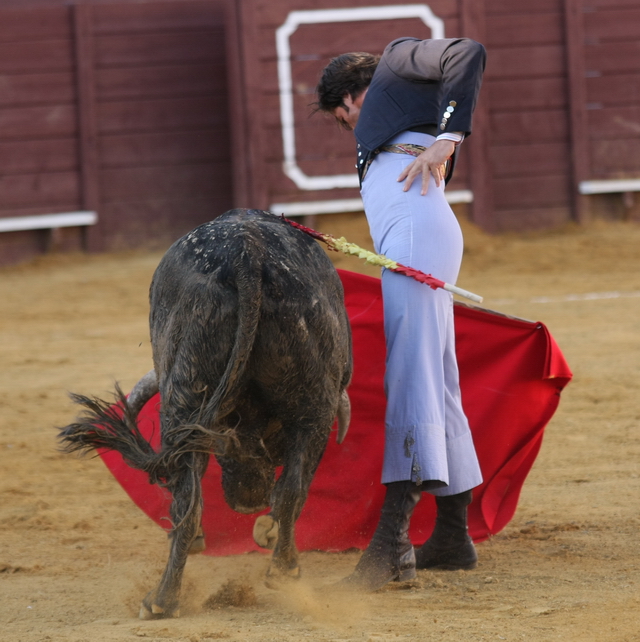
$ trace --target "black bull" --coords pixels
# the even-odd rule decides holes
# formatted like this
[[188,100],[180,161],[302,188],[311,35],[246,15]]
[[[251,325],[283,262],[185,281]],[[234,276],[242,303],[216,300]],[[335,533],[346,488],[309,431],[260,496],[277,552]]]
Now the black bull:
[[[351,337],[341,283],[328,258],[315,241],[273,215],[261,211],[235,209],[192,231],[169,248],[154,274],[150,290],[150,327],[154,369],[135,386],[127,401],[118,388],[116,395],[123,412],[98,399],[71,395],[87,412],[60,432],[63,449],[69,452],[103,448],[118,450],[129,464],[148,473],[150,481],[164,486],[172,492],[170,555],[160,584],[143,599],[140,618],[177,617],[181,580],[188,553],[202,548],[201,516],[202,510],[201,480],[213,452],[222,468],[222,483],[226,502],[236,511],[252,514],[270,506],[270,513],[257,518],[253,536],[260,545],[274,549],[267,581],[299,576],[298,555],[294,539],[294,526],[307,497],[309,487],[326,445],[336,415],[342,440],[349,423],[349,401],[345,390],[352,373]],[[155,452],[137,430],[136,416],[146,401],[158,390],[161,394],[161,448]],[[276,481],[276,466],[284,466]]]

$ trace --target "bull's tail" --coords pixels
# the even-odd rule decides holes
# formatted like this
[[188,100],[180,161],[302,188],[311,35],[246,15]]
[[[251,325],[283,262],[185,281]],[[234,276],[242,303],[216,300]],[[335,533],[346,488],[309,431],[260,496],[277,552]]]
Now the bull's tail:
[[61,451],[69,453],[77,452],[86,453],[95,449],[114,450],[120,453],[127,464],[148,474],[152,483],[160,482],[167,476],[161,453],[157,453],[139,431],[137,424],[137,410],[129,404],[120,388],[116,383],[115,402],[107,402],[95,397],[91,397],[75,394],[70,395],[73,401],[84,408],[84,413],[79,416],[75,422],[61,429],[58,436],[61,443]]
[[[200,410],[194,422],[196,430],[191,433],[188,440],[194,450],[205,450],[209,448],[220,454],[229,454],[235,445],[234,430],[219,432],[221,421],[232,411],[236,394],[244,379],[244,374],[252,352],[258,328],[262,304],[262,266],[261,259],[263,248],[248,247],[250,244],[259,243],[260,236],[255,234],[246,234],[245,239],[245,250],[236,257],[234,265],[235,283],[238,295],[237,323],[234,343],[224,371],[215,389]],[[176,429],[183,430],[183,426]]]

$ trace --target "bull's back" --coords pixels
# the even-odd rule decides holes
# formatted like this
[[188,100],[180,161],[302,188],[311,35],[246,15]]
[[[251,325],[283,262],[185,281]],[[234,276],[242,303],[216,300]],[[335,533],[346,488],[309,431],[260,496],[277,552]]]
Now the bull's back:
[[162,259],[154,275],[150,291],[151,309],[156,308],[153,320],[162,321],[163,314],[180,306],[188,306],[187,300],[197,294],[205,303],[210,297],[224,296],[223,302],[237,303],[238,285],[243,259],[248,260],[261,270],[253,276],[260,278],[262,291],[272,305],[294,308],[315,301],[318,295],[322,295],[326,303],[337,309],[341,307],[343,295],[341,283],[330,261],[315,241],[272,214],[258,210],[234,209],[196,228],[174,243]]

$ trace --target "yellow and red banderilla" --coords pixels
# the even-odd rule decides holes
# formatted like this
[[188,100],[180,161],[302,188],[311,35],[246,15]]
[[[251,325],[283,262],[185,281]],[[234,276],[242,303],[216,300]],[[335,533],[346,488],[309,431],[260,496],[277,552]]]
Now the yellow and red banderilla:
[[435,289],[440,288],[478,303],[482,303],[483,297],[443,281],[421,271],[401,264],[383,255],[374,253],[348,241],[343,237],[337,238],[329,234],[321,233],[282,216],[282,220],[325,244],[333,251],[338,251],[364,259],[366,263],[384,267],[395,272],[408,276]]

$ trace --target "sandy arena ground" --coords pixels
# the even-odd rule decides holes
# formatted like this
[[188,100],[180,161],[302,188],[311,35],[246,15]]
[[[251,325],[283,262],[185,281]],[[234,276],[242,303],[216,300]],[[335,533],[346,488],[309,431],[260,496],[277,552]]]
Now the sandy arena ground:
[[[459,285],[484,295],[486,307],[547,323],[575,374],[550,425],[539,457],[525,485],[516,516],[504,531],[478,546],[480,566],[472,572],[419,572],[419,580],[403,590],[384,590],[374,594],[336,595],[329,586],[352,570],[360,554],[303,553],[304,579],[291,591],[273,592],[262,585],[269,558],[260,554],[221,558],[195,556],[188,561],[181,619],[147,622],[137,620],[138,602],[153,585],[164,565],[167,545],[164,533],[133,505],[100,461],[58,454],[54,428],[72,421],[75,412],[66,391],[106,395],[118,379],[126,391],[151,365],[147,326],[147,289],[160,253],[133,253],[98,256],[50,256],[27,265],[0,270],[0,641],[5,642],[94,642],[148,640],[184,642],[301,640],[387,642],[398,640],[461,642],[500,640],[618,642],[640,641],[640,410],[637,393],[640,380],[640,225],[629,223],[598,223],[543,234],[489,237],[465,224],[467,250]],[[317,225],[356,242],[367,243],[361,220],[355,216],[319,218]],[[205,606],[205,602],[232,579],[243,589],[233,605]],[[339,257],[341,268],[367,271],[355,258]]]

